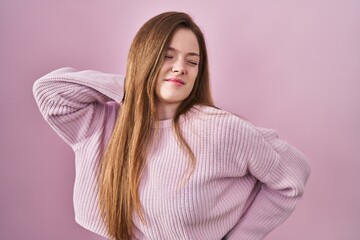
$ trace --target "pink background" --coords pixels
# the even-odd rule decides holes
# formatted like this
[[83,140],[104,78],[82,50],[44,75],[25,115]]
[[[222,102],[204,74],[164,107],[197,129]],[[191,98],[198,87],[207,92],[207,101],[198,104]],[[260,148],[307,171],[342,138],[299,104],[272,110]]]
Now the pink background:
[[70,66],[80,69],[93,69],[115,73],[124,73],[128,48],[135,33],[146,20],[162,11],[175,10],[189,12],[203,30],[207,39],[210,58],[213,93],[218,106],[246,117],[259,126],[277,129],[280,135],[305,153],[311,161],[312,173],[306,189],[305,196],[299,207],[287,221],[268,236],[268,240],[302,240],[306,239],[335,240],[360,240],[360,234],[360,48],[360,2],[355,0],[329,0],[297,1],[293,0],[255,1],[174,1],[64,0],[60,1],[40,0],[25,1],[15,0],[0,0],[0,71],[1,87],[0,102],[1,106],[0,181],[0,239],[53,239],[102,239],[77,225],[74,220],[72,202],[72,192],[74,177],[74,164],[72,151],[44,122],[36,107],[32,94],[32,85],[35,79],[59,67]]

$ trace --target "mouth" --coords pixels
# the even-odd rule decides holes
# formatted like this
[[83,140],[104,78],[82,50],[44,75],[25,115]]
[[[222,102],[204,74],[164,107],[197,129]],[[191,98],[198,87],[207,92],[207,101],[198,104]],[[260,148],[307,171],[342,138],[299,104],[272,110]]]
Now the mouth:
[[165,79],[166,82],[175,83],[173,84],[180,85],[185,85],[185,83],[182,79],[174,78],[168,78],[170,79]]

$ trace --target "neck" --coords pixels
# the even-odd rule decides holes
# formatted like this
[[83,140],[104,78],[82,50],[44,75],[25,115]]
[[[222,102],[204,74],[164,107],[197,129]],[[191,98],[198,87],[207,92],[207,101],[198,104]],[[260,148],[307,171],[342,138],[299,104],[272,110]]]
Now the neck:
[[173,118],[178,107],[180,103],[169,103],[157,102],[156,106],[158,115],[158,119],[161,120],[166,120],[171,119]]

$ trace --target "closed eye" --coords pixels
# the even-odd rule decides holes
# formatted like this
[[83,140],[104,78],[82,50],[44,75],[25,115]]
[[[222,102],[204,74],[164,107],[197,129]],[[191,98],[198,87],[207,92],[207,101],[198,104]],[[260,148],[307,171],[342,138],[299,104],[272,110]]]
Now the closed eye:
[[198,64],[198,62],[194,61],[188,61],[189,64],[195,66],[199,65]]
[[174,57],[170,55],[165,55],[165,59],[172,59]]

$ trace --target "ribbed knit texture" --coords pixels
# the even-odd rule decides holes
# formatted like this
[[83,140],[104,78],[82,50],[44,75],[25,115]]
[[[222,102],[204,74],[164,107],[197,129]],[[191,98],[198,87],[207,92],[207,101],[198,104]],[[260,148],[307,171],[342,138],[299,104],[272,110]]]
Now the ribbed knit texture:
[[[156,138],[152,139],[146,167],[140,183],[140,198],[147,221],[145,226],[135,215],[134,220],[135,227],[134,234],[137,239],[185,239],[207,240],[214,239],[247,240],[261,240],[273,229],[284,221],[298,204],[303,194],[304,186],[310,173],[310,168],[307,160],[298,150],[279,138],[274,130],[256,127],[244,120],[223,110],[202,106],[194,106],[188,113],[180,118],[180,124],[184,137],[194,152],[197,163],[192,176],[187,182],[181,182],[189,164],[189,157],[179,146],[174,134],[171,120],[159,121]],[[71,146],[75,153],[76,176],[74,190],[74,207],[76,221],[82,226],[100,235],[107,236],[106,229],[99,215],[96,177],[100,158],[103,153],[113,128],[123,91],[123,76],[108,74],[95,71],[77,71],[71,68],[63,68],[50,73],[41,78],[34,83],[33,91],[40,110],[45,119],[58,134]]]

